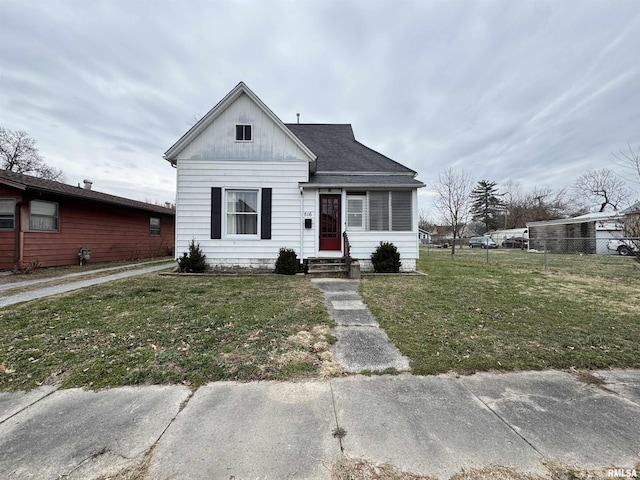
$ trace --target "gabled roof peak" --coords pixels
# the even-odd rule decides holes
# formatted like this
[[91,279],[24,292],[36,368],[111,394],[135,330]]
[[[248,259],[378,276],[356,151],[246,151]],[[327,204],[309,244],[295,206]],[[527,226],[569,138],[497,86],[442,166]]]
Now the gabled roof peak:
[[285,125],[249,87],[244,82],[240,81],[235,87],[192,127],[172,146],[166,151],[163,157],[175,166],[178,156],[183,149],[209,126],[223,112],[244,93],[300,148],[305,152],[311,162],[315,161],[315,154],[284,126]]

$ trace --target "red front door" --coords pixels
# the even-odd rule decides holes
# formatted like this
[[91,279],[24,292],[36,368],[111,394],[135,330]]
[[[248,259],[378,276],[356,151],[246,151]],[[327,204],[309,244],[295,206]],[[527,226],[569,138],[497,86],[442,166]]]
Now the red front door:
[[320,195],[320,230],[319,249],[324,250],[341,251],[341,195]]

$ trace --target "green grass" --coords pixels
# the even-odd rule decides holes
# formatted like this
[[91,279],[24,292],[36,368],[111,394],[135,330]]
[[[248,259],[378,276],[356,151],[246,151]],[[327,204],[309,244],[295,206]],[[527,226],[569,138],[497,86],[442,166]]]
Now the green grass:
[[73,293],[0,309],[0,390],[25,390],[44,384],[59,384],[63,387],[103,388],[123,385],[181,383],[195,387],[213,380],[287,379],[318,375],[330,346],[326,342],[330,322],[321,294],[307,279],[298,277],[236,278],[206,277],[177,277],[150,274],[85,289]]
[[[625,257],[617,255],[591,255],[548,253],[523,251],[519,249],[492,249],[488,251],[484,249],[471,249],[466,246],[462,248],[456,247],[455,260],[465,262],[482,264],[503,265],[521,269],[580,275],[591,277],[595,276],[603,278],[637,281],[640,277],[640,264],[632,257]],[[451,249],[443,249],[429,248],[422,246],[419,251],[422,258],[451,258]]]
[[[533,270],[520,265],[479,263],[476,259],[452,258],[448,254],[421,255],[417,268],[428,275],[423,277],[368,277],[361,282],[361,294],[391,339],[410,360],[413,374],[434,374],[447,372],[472,373],[477,371],[570,368],[590,369],[612,367],[640,368],[638,341],[640,337],[640,270],[621,268],[617,275],[612,267],[602,278],[602,270],[590,265],[588,256],[581,257],[583,264],[569,263],[552,271]],[[626,264],[636,264],[632,259],[623,258]]]

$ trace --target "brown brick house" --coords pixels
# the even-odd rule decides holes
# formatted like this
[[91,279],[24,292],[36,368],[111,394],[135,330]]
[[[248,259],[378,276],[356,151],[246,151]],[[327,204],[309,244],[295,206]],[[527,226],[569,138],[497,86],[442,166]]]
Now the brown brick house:
[[86,182],[83,188],[8,171],[0,170],[0,269],[12,269],[16,265],[36,262],[40,266],[55,266],[75,264],[79,262],[78,253],[81,247],[91,249],[91,262],[123,260],[169,255],[173,254],[175,238],[175,213],[173,209],[136,201],[91,190],[91,182]]

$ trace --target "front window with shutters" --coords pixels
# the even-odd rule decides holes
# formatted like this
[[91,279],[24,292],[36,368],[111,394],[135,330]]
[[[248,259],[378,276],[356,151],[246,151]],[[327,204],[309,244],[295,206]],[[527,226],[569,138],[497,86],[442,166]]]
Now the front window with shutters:
[[29,228],[33,231],[58,231],[59,224],[58,219],[58,203],[35,200],[30,201],[30,209]]
[[234,190],[226,190],[226,231],[227,235],[258,235],[258,191]]

